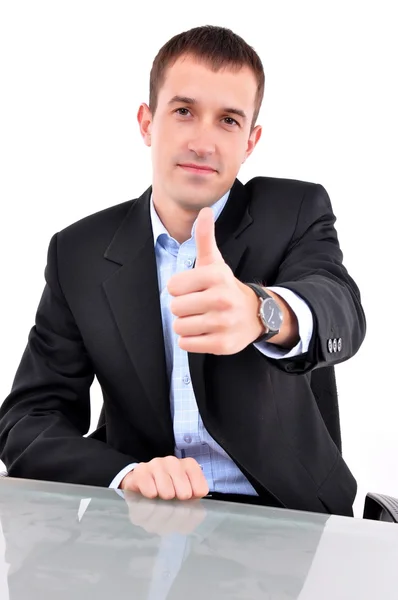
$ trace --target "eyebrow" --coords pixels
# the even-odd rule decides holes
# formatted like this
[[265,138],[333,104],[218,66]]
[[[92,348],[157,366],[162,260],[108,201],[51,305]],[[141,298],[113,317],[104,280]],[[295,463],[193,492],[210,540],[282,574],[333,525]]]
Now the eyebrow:
[[[176,103],[180,103],[194,105],[199,103],[196,99],[189,97],[176,95],[167,103],[170,105]],[[246,113],[242,110],[237,108],[231,107],[223,107],[222,111],[239,116],[246,121],[247,118]]]

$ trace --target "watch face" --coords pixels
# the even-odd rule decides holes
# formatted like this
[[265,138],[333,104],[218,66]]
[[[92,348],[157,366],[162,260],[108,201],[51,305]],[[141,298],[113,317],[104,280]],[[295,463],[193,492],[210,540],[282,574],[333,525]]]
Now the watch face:
[[260,308],[260,312],[262,319],[267,326],[271,331],[277,331],[281,328],[282,324],[282,314],[276,302],[271,298],[266,298],[262,303]]

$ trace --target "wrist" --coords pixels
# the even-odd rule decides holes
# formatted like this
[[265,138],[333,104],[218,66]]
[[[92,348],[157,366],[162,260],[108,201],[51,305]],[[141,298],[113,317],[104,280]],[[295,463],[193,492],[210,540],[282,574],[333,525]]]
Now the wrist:
[[[247,287],[252,290],[257,300],[257,312],[256,310],[257,319],[261,327],[261,332],[258,337],[253,341],[256,343],[269,341],[273,338],[278,338],[281,329],[283,324],[283,312],[277,297],[273,294],[268,293],[268,289],[257,283],[246,283]],[[278,341],[274,341],[274,343],[278,343]]]
[[251,319],[253,335],[253,342],[256,342],[260,338],[267,332],[265,327],[259,315],[260,300],[256,293],[255,293],[253,289],[246,285],[246,289],[248,290],[249,306],[249,314],[251,315]]
[[283,318],[282,325],[278,334],[269,341],[286,349],[295,347],[300,340],[298,322],[296,315],[287,302],[275,292],[266,288],[264,288],[269,295],[273,298],[280,308]]
[[134,469],[130,471],[123,477],[123,478],[120,483],[119,486],[120,489],[125,490],[127,489],[132,490],[133,488],[133,483],[135,478],[134,475]]
[[259,299],[257,295],[252,288],[250,288],[246,283],[239,282],[241,286],[243,291],[247,298],[247,307],[246,314],[250,316],[250,322],[249,327],[251,334],[252,340],[254,342],[265,333],[265,328],[259,316]]

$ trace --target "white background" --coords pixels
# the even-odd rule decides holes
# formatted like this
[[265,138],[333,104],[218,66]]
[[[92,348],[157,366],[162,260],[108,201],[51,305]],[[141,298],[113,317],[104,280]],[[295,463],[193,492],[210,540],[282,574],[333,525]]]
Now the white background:
[[[259,121],[265,129],[260,143],[238,176],[244,182],[257,174],[321,182],[329,193],[337,218],[337,226],[347,268],[360,287],[368,321],[367,339],[356,357],[337,367],[344,456],[359,482],[355,513],[360,517],[366,491],[376,491],[398,495],[398,398],[395,375],[396,367],[397,290],[395,285],[397,246],[395,211],[397,199],[397,49],[393,2],[263,1],[227,2],[223,0],[160,4],[125,1],[38,1],[1,2],[0,25],[0,92],[1,313],[0,399],[6,398],[26,343],[44,283],[44,270],[48,244],[52,234],[86,215],[138,196],[151,184],[150,155],[139,134],[135,116],[140,103],[148,101],[149,73],[155,53],[174,34],[198,25],[211,24],[230,27],[256,49],[262,59],[266,75],[265,97]],[[93,427],[100,408],[100,393],[97,383],[92,387]]]

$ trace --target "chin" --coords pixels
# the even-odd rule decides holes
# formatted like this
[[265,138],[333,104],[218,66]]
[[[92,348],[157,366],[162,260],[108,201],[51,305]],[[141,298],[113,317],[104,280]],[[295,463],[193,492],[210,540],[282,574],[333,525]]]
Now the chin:
[[214,182],[199,181],[194,178],[185,178],[182,182],[180,178],[172,178],[164,189],[167,189],[167,193],[171,199],[172,197],[175,204],[186,210],[193,210],[197,211],[204,207],[212,205],[223,196],[225,187],[218,180],[216,186]]

